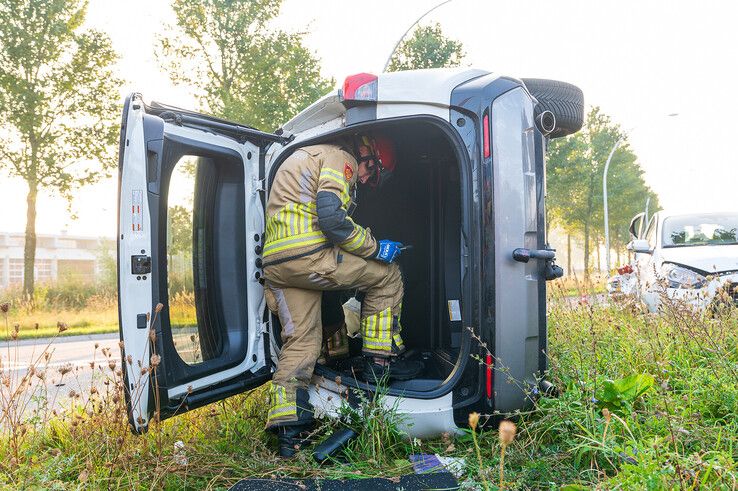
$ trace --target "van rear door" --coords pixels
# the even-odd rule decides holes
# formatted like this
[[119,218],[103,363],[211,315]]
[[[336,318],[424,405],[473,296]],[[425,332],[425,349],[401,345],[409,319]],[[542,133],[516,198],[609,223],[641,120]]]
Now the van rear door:
[[264,339],[263,316],[265,308],[258,264],[264,227],[261,176],[264,151],[274,142],[284,142],[282,137],[215,118],[154,103],[146,105],[137,93],[126,98],[123,114],[119,158],[119,193],[118,282],[119,320],[126,398],[131,426],[135,432],[145,431],[151,419],[160,420],[263,384],[271,375]]

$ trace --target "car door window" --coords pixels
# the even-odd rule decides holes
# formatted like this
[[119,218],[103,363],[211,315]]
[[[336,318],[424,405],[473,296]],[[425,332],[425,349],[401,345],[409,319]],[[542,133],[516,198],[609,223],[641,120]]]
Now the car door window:
[[193,253],[193,227],[195,186],[198,166],[209,165],[208,160],[190,156],[183,156],[175,165],[169,183],[167,206],[167,270],[170,324],[173,344],[178,354],[183,361],[191,365],[217,357],[222,349],[222,334],[217,323],[208,322],[204,319],[198,323],[196,312],[195,264],[204,259]]

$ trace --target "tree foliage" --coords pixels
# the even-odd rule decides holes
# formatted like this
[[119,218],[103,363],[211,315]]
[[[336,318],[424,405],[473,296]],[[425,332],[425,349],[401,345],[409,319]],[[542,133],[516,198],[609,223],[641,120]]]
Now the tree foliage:
[[87,2],[79,0],[0,0],[0,162],[0,168],[7,170],[10,175],[24,179],[28,186],[25,248],[24,289],[29,294],[33,292],[34,285],[36,198],[40,188],[55,191],[70,200],[75,189],[98,180],[115,163],[115,152],[111,151],[111,144],[117,139],[119,104],[118,88],[120,84],[112,69],[117,57],[107,36],[97,31],[80,29],[86,17]]
[[420,26],[414,30],[410,38],[402,42],[393,55],[387,70],[390,72],[417,69],[451,67],[456,67],[460,65],[465,55],[462,42],[445,37],[439,23],[428,26]]
[[282,0],[173,0],[173,7],[176,17],[176,26],[171,26],[168,33],[160,38],[161,61],[175,83],[189,85],[197,89],[204,108],[216,116],[266,129],[274,128],[286,121],[332,88],[335,82],[321,77],[319,61],[302,43],[302,35],[270,29],[269,24],[279,13]]
[[625,139],[613,155],[608,172],[608,212],[611,247],[622,249],[629,240],[628,226],[632,217],[643,209],[647,198],[651,198],[652,210],[658,206],[658,197],[645,183],[642,170],[620,127],[611,121],[610,117],[602,113],[598,107],[593,107],[588,114],[583,129],[579,132],[566,138],[553,140],[549,146],[547,161],[547,201],[550,220],[557,223],[568,233],[581,239],[584,244],[584,263],[585,277],[589,274],[590,255],[592,242],[599,243],[604,234],[603,190],[602,183],[604,168],[611,149],[620,138]]
[[175,205],[168,208],[169,231],[168,238],[170,242],[168,245],[168,253],[171,255],[180,255],[190,257],[192,253],[193,245],[193,225],[192,210],[180,205]]

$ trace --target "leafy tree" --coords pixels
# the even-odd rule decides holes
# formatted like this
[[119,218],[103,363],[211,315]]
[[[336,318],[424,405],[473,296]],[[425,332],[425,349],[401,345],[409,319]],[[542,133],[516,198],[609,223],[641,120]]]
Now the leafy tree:
[[28,186],[24,258],[24,292],[32,295],[34,288],[34,270],[36,243],[36,202],[39,190],[50,189],[70,200],[75,189],[98,180],[115,163],[115,154],[109,146],[116,140],[118,127],[119,80],[114,76],[113,67],[117,57],[107,36],[97,31],[80,29],[86,17],[87,2],[82,0],[0,0],[0,144],[0,168],[6,169],[10,175],[24,179]]
[[436,24],[428,26],[419,26],[413,33],[412,37],[402,42],[393,55],[388,68],[388,72],[417,69],[451,67],[456,67],[460,65],[465,55],[462,43],[444,36],[440,24]]
[[193,225],[192,210],[180,205],[169,206],[168,213],[169,226],[170,230],[168,235],[170,242],[168,246],[168,251],[170,255],[176,255],[191,256],[193,244]]
[[[618,125],[613,123],[609,116],[601,113],[599,107],[593,107],[587,116],[583,130],[564,139],[553,140],[549,147],[547,170],[548,206],[551,220],[559,223],[567,233],[581,238],[584,245],[584,264],[585,278],[589,277],[591,246],[592,242],[598,243],[604,235],[603,195],[602,180],[605,163],[614,144],[624,136]],[[624,247],[628,240],[628,227],[631,217],[640,211],[647,197],[651,195],[652,203],[657,207],[657,197],[644,182],[642,170],[635,155],[628,145],[626,138],[612,157],[608,179],[608,202],[611,243],[616,249]]]
[[286,121],[332,88],[335,81],[321,78],[319,61],[302,43],[302,35],[269,29],[268,23],[278,15],[282,0],[173,0],[173,7],[176,17],[176,26],[170,27],[170,32],[159,39],[163,64],[174,82],[195,87],[205,108],[217,116],[262,128],[273,128]]
[[192,208],[178,205],[168,207],[168,237],[169,243],[167,248],[169,259],[168,266],[169,274],[170,292],[188,291],[193,288],[192,264],[193,244],[193,225]]

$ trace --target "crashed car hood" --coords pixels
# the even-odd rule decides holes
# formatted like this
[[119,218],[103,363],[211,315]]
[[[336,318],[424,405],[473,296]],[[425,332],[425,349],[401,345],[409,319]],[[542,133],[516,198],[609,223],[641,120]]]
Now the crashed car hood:
[[662,249],[661,254],[663,262],[670,262],[690,267],[708,273],[718,273],[730,271],[738,271],[738,245],[707,245],[705,246],[693,246],[666,248]]

